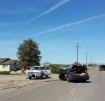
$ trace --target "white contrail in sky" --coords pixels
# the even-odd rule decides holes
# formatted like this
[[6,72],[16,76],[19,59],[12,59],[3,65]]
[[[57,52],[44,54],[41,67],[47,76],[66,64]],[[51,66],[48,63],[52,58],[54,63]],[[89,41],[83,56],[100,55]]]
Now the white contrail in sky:
[[37,16],[29,21],[25,23],[25,25],[29,24],[29,23],[38,18],[51,12],[58,8],[69,1],[70,0],[63,0],[59,2],[46,11],[43,13]]
[[4,34],[1,35],[4,36],[5,36],[14,31],[15,30],[12,30]]
[[22,38],[19,39],[21,39],[34,36],[47,33],[50,32],[61,29],[65,27],[66,27],[78,24],[88,21],[102,17],[104,17],[105,15],[105,14],[97,16],[96,16],[89,18],[88,18],[84,20],[78,21],[76,22],[63,25],[56,28],[51,29],[46,31],[35,34],[30,35]]
[[1,35],[4,36],[5,36],[11,33],[12,32],[13,32],[17,29],[21,27],[16,27],[16,28],[4,34]]
[[70,1],[68,0],[63,0],[59,2],[46,11],[32,19],[27,22],[19,27],[15,28],[15,29],[10,31],[5,34],[1,35],[4,36],[5,36],[16,30],[18,28],[23,27],[21,26],[26,26],[26,25],[40,17],[49,13],[55,10],[64,4]]
[[10,43],[18,40],[30,37],[38,35],[43,34],[57,30],[62,29],[62,28],[70,26],[75,25],[88,21],[93,20],[98,18],[103,17],[105,16],[105,14],[97,16],[96,16],[89,18],[88,18],[84,20],[78,21],[76,22],[63,25],[56,28],[51,29],[46,31],[35,34],[34,34],[20,38],[10,41]]

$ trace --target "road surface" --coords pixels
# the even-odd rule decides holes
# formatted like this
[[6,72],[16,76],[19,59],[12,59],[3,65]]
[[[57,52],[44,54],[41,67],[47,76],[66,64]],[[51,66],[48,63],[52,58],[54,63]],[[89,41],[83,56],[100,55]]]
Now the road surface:
[[65,81],[61,81],[57,78],[53,79],[49,79],[45,81],[31,85],[20,88],[17,89],[13,88],[10,90],[5,92],[4,90],[0,95],[0,101],[105,101],[105,71],[98,71],[98,70],[96,67],[95,69],[89,70],[88,71],[90,75],[90,80],[86,82],[71,82],[69,83]]

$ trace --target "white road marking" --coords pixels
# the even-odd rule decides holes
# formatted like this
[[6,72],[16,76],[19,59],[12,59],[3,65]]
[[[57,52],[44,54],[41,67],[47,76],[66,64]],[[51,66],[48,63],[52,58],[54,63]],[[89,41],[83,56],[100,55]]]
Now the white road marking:
[[94,75],[93,75],[94,77],[96,76]]
[[73,93],[73,91],[77,88],[75,88],[69,93]]

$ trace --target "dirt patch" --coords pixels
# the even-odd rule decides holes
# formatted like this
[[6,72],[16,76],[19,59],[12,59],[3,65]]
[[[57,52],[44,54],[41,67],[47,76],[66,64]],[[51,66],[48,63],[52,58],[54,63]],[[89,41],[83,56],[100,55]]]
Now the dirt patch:
[[0,90],[8,89],[13,88],[20,88],[24,86],[26,86],[30,84],[33,84],[37,81],[33,81],[19,80],[11,80],[13,81],[3,82],[1,80],[0,85]]
[[0,75],[0,90],[8,89],[13,88],[20,88],[25,86],[34,84],[40,82],[45,81],[50,79],[54,79],[59,77],[58,76],[57,74],[51,74],[48,79],[44,78],[42,79],[34,79],[32,80],[26,79],[26,75]]

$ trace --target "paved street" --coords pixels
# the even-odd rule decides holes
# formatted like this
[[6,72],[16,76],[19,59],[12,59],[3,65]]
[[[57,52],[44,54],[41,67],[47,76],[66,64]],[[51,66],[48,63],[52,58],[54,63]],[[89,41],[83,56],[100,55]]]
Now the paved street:
[[105,71],[98,71],[98,70],[96,67],[95,69],[89,70],[88,71],[90,75],[90,80],[86,82],[71,82],[69,83],[65,81],[61,81],[57,78],[52,79],[48,79],[48,80],[31,85],[20,88],[11,88],[11,90],[5,92],[4,90],[0,95],[0,101],[105,101]]

